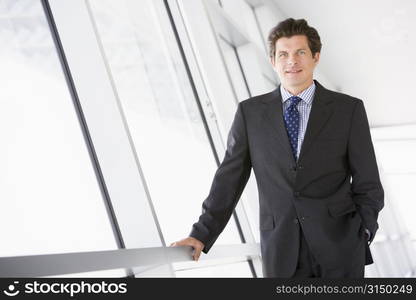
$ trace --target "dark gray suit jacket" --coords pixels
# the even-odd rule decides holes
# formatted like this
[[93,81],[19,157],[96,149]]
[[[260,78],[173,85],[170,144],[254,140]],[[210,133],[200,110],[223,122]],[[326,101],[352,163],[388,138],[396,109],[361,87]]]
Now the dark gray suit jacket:
[[377,217],[384,204],[384,193],[380,180],[365,109],[362,100],[326,89],[315,80],[316,89],[303,144],[297,163],[292,154],[283,119],[282,104],[280,87],[269,93],[247,99],[239,104],[228,138],[225,156],[215,175],[209,194],[202,205],[202,212],[198,222],[194,224],[190,236],[197,238],[205,244],[204,253],[208,252],[226,225],[238,201],[250,175],[252,168],[255,174],[259,192],[261,251],[264,277],[290,277],[296,269],[299,241],[299,226],[301,226],[311,251],[319,263],[325,268],[338,268],[354,260],[357,255],[365,256],[365,264],[373,263],[364,228],[368,228],[371,233],[370,244],[378,228]]

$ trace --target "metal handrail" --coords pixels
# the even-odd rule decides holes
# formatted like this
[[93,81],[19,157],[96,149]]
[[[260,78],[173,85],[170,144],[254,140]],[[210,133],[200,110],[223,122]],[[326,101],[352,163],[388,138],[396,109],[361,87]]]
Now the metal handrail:
[[[124,249],[101,251],[52,254],[21,256],[0,257],[0,277],[32,277],[61,275],[86,272],[138,267],[167,264],[175,262],[179,262],[192,261],[192,247],[160,247],[129,249]],[[200,261],[223,258],[242,257],[256,257],[260,255],[260,247],[258,243],[248,244],[220,245],[213,247],[207,255],[201,255]]]

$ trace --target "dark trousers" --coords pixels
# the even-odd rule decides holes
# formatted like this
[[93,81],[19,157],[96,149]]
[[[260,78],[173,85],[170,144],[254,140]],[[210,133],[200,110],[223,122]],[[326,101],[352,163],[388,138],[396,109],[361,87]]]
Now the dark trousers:
[[334,269],[325,270],[315,259],[310,251],[304,236],[301,226],[299,226],[300,234],[300,243],[298,259],[298,263],[295,272],[292,276],[292,278],[364,278],[364,270],[365,268],[364,259],[359,259],[358,258],[356,262],[352,262],[351,266]]

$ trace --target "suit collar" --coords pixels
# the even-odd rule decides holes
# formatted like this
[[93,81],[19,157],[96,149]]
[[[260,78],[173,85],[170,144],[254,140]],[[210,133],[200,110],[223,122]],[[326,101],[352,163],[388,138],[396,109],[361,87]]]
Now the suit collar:
[[[315,92],[316,86],[314,82],[312,84],[296,96],[302,99],[307,105],[311,105]],[[280,86],[280,91],[282,98],[282,102],[285,102],[290,98],[294,96],[281,85]]]
[[[304,139],[298,160],[300,164],[313,143],[314,140],[328,120],[333,112],[332,104],[333,100],[330,94],[330,91],[325,88],[316,80],[314,80],[316,87],[315,94]],[[296,163],[292,153],[283,118],[282,98],[280,90],[280,86],[268,94],[268,97],[263,98],[263,102],[265,105],[264,118],[272,130],[272,134],[277,140],[278,144],[285,149],[288,155],[288,159],[293,163]]]
[[[322,103],[322,104],[330,102],[334,101],[333,100],[330,96],[331,91],[327,89],[323,86],[316,80],[314,80],[315,86],[316,86],[315,91],[315,95],[314,97],[319,99],[318,101]],[[274,90],[268,94],[266,94],[270,97],[265,97],[263,100],[264,103],[268,103],[272,101],[277,99],[281,102],[283,102],[282,100],[282,96],[280,90],[281,86],[279,83],[279,86]]]

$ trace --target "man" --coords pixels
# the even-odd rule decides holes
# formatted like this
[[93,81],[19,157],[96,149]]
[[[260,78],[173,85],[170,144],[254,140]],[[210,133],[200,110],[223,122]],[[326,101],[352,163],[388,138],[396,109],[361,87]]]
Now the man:
[[364,105],[360,99],[326,89],[313,78],[313,72],[320,59],[321,42],[318,32],[303,19],[297,20],[290,18],[280,23],[270,32],[269,41],[271,61],[282,83],[275,91],[240,102],[228,138],[225,156],[215,175],[209,195],[202,205],[203,211],[198,222],[194,224],[189,237],[170,245],[194,247],[194,259],[198,261],[201,251],[207,253],[227,223],[253,169],[257,180],[259,195],[261,250],[264,277],[292,277],[359,278],[364,277],[365,265],[373,263],[369,246],[378,230],[377,215],[384,205],[384,192],[381,184]]

